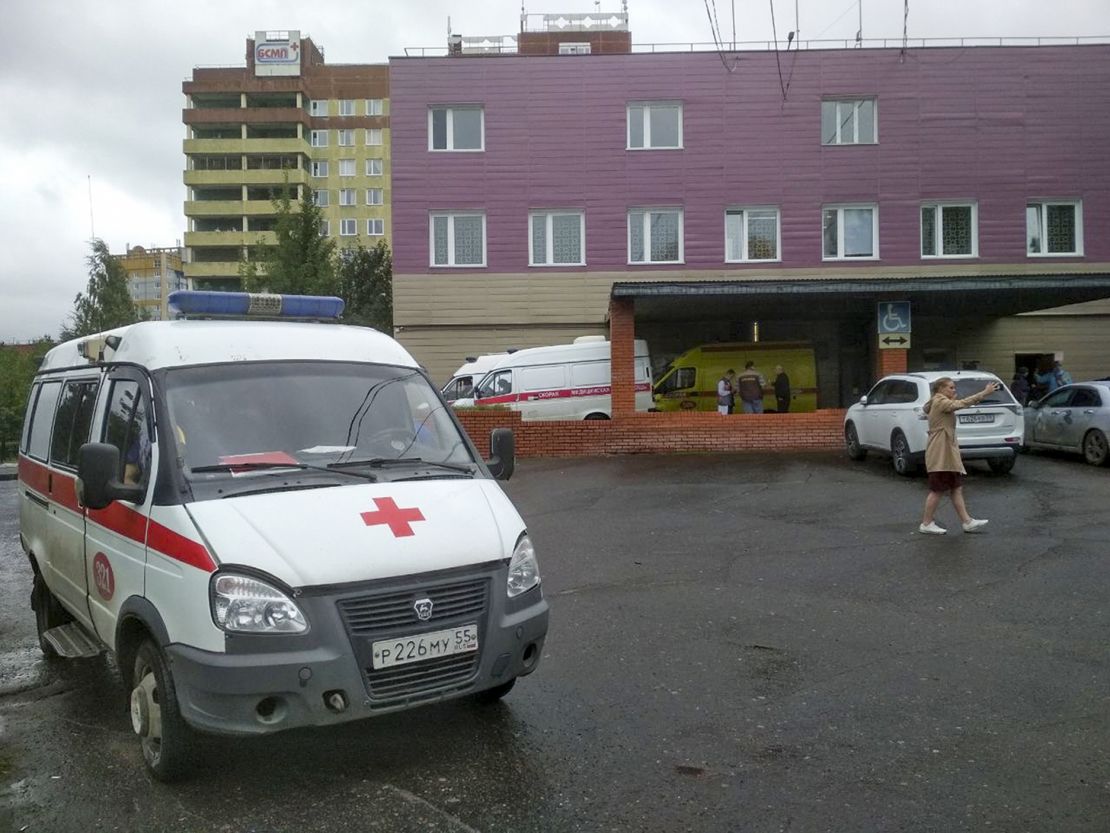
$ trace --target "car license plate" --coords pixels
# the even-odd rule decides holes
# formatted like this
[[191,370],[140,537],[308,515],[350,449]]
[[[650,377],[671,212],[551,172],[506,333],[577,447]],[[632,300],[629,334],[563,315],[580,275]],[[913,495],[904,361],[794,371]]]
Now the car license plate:
[[994,414],[957,414],[959,422],[964,424],[975,423],[994,423]]
[[400,637],[372,642],[372,666],[377,669],[475,651],[478,647],[478,633],[476,623],[453,628],[411,636]]

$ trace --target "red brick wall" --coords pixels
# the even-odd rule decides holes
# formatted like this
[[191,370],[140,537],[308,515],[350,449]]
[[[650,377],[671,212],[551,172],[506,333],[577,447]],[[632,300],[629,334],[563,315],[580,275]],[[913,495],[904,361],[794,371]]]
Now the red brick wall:
[[517,457],[566,457],[632,453],[668,453],[758,450],[794,450],[837,449],[843,446],[842,431],[844,411],[837,409],[808,413],[723,416],[715,413],[634,413],[609,421],[522,421],[518,412],[503,410],[459,410],[458,416],[481,453],[488,456],[490,430],[507,426],[515,432]]
[[908,351],[903,349],[879,349],[878,354],[878,363],[876,379],[893,374],[906,373],[908,368]]
[[610,322],[611,366],[611,409],[614,417],[633,414],[635,409],[634,366],[634,303],[632,299],[611,299],[609,309]]

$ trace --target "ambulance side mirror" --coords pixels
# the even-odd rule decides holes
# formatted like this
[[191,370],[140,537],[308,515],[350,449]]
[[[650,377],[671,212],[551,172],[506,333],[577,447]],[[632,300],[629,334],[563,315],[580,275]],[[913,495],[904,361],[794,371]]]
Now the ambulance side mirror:
[[512,476],[515,466],[515,438],[511,429],[505,428],[496,428],[491,431],[490,438],[491,459],[484,461],[487,467],[496,479],[507,481]]
[[145,493],[143,487],[136,485],[125,485],[117,479],[119,468],[119,451],[114,445],[103,443],[86,443],[80,447],[78,454],[78,499],[85,507],[95,510],[103,509],[115,500],[126,500],[137,503],[142,502]]

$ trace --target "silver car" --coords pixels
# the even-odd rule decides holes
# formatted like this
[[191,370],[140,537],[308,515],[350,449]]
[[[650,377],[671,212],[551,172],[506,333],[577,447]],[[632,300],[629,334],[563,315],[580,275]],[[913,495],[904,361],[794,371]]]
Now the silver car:
[[1027,447],[1049,449],[1080,453],[1088,463],[1098,466],[1110,463],[1108,440],[1110,433],[1110,380],[1067,384],[1025,408],[1025,443]]

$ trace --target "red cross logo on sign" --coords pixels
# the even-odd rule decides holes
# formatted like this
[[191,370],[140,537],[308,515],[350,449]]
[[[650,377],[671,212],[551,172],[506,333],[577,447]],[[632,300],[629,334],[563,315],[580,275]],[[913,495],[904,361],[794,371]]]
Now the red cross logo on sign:
[[367,526],[387,524],[395,537],[407,537],[415,534],[410,524],[417,521],[425,521],[424,517],[418,508],[399,508],[393,499],[388,498],[374,498],[378,511],[361,513],[361,517]]

